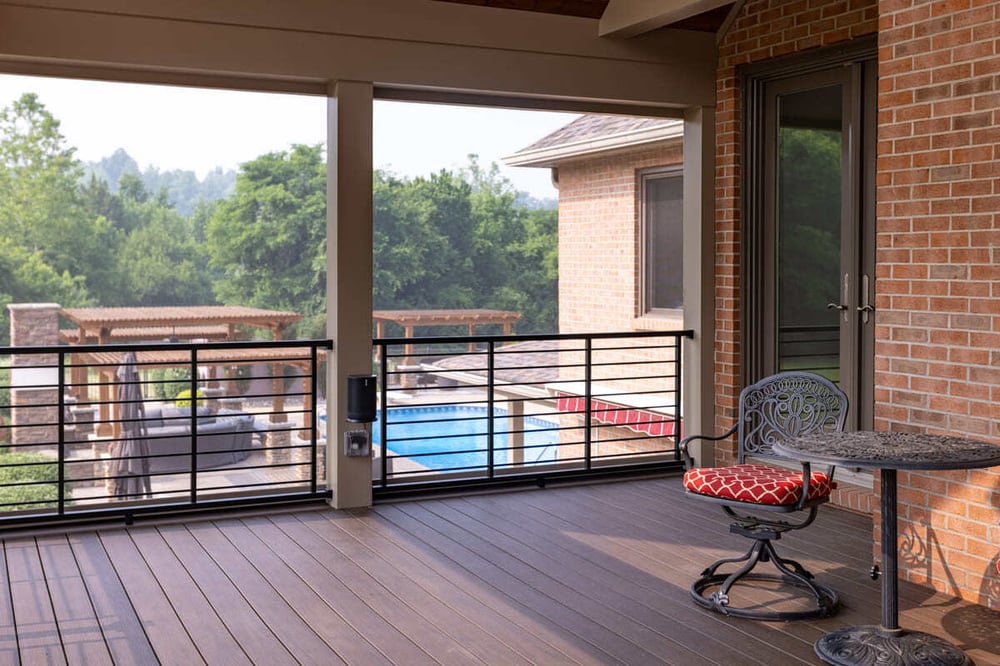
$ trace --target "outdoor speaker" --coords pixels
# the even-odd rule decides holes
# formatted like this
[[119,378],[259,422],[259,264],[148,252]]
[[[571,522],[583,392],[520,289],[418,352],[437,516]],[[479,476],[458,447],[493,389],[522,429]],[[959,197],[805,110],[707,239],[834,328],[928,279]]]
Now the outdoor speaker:
[[374,422],[376,418],[376,375],[349,375],[347,379],[347,421],[351,422],[366,423]]

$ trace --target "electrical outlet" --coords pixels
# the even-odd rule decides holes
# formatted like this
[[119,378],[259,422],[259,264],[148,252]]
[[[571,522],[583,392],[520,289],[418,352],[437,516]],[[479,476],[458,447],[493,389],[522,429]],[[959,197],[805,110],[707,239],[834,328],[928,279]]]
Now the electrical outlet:
[[350,430],[345,432],[344,437],[344,455],[353,457],[356,456],[368,456],[370,452],[370,438],[369,433],[365,430]]

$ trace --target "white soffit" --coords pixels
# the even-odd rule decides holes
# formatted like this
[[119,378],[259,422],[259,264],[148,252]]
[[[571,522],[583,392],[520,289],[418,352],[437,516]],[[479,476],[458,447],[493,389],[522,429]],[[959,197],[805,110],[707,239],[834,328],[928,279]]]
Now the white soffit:
[[733,0],[610,0],[599,22],[599,36],[605,37],[628,38],[660,28],[731,3]]

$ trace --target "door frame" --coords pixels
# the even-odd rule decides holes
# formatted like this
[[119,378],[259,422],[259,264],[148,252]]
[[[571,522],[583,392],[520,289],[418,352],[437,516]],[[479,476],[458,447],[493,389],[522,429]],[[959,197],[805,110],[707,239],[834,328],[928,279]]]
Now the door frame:
[[873,36],[803,54],[798,54],[743,66],[739,70],[744,96],[743,110],[744,128],[741,165],[742,175],[742,217],[743,221],[741,277],[743,303],[741,327],[744,332],[742,349],[744,386],[774,371],[774,352],[760,343],[760,339],[776,339],[772,315],[773,296],[765,287],[774,284],[774,250],[766,222],[773,202],[772,181],[768,171],[769,153],[765,119],[768,85],[815,73],[821,87],[825,74],[840,67],[847,68],[846,78],[862,103],[849,105],[846,94],[844,113],[849,114],[850,126],[862,130],[844,137],[845,177],[857,186],[844,189],[842,207],[856,223],[842,225],[842,252],[849,252],[859,258],[854,268],[855,283],[841,297],[851,315],[840,330],[848,328],[853,334],[841,335],[841,357],[858,360],[850,364],[841,363],[841,385],[852,399],[848,428],[872,428],[874,420],[874,319],[864,331],[858,309],[861,304],[861,275],[868,275],[867,303],[874,304],[875,176],[874,160],[865,169],[865,155],[875,156],[876,99],[875,64],[877,60],[877,39]]

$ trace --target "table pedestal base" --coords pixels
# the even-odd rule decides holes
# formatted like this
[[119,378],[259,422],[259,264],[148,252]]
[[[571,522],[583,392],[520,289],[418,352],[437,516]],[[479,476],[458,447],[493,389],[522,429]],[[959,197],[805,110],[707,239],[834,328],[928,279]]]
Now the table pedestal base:
[[866,625],[836,630],[825,635],[815,643],[815,652],[824,662],[838,666],[870,665],[875,666],[969,666],[974,663],[962,650],[945,640],[926,633],[906,630],[888,631],[877,625]]

